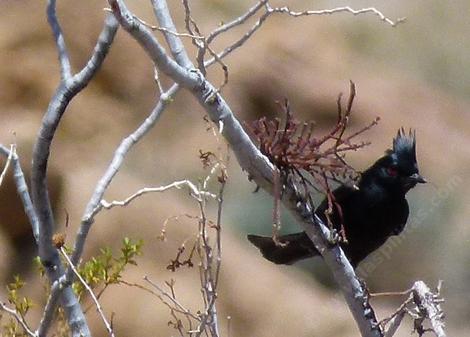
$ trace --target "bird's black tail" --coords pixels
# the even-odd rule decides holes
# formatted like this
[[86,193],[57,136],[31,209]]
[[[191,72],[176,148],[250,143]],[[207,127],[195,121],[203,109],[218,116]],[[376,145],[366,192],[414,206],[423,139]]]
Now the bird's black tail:
[[304,231],[299,233],[290,234],[278,237],[279,241],[286,245],[278,245],[273,241],[272,237],[266,237],[254,235],[248,235],[247,237],[250,242],[258,248],[266,259],[277,264],[292,264],[302,259],[312,257],[319,254],[311,241],[305,233]]

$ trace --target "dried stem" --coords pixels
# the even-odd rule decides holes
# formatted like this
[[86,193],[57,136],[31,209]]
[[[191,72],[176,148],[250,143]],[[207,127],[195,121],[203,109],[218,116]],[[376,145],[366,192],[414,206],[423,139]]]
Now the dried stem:
[[[310,187],[325,194],[328,204],[325,216],[329,226],[333,230],[333,222],[330,218],[336,208],[340,223],[342,223],[342,211],[340,206],[336,201],[330,182],[356,181],[359,175],[345,160],[345,153],[365,147],[368,143],[362,142],[355,142],[355,138],[368,130],[376,124],[376,120],[367,126],[349,136],[344,136],[349,121],[356,92],[355,84],[350,82],[350,93],[346,108],[343,113],[340,94],[337,102],[338,108],[338,116],[337,121],[330,131],[320,137],[316,137],[314,131],[315,122],[300,122],[293,117],[287,100],[282,107],[285,117],[285,122],[282,126],[279,119],[269,120],[263,117],[247,126],[259,144],[260,151],[267,156],[280,172],[274,173],[273,186],[274,199],[273,216],[273,240],[277,241],[276,236],[279,229],[279,211],[280,207],[276,202],[282,196],[282,188],[290,178],[292,182],[302,185],[307,197],[309,193]],[[339,229],[342,241],[347,242],[347,234],[342,224]],[[277,177],[281,177],[279,183]]]

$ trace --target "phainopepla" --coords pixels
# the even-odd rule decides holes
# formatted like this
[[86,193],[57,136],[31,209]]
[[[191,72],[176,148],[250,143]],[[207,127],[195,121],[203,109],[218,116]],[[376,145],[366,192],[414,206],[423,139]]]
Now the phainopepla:
[[[356,187],[342,185],[333,191],[335,201],[339,206],[334,205],[333,212],[328,218],[338,232],[343,224],[347,241],[340,244],[346,255],[354,268],[367,256],[382,245],[391,235],[397,235],[404,229],[409,213],[409,209],[405,194],[418,183],[427,182],[419,173],[416,157],[416,140],[415,133],[410,131],[407,136],[402,127],[394,139],[392,150],[387,150],[384,156],[379,159],[369,168],[363,172]],[[259,248],[265,258],[277,264],[292,264],[302,259],[320,255],[305,232],[283,235],[277,239],[286,245],[276,245],[271,237],[265,237],[254,235],[248,235],[249,241]],[[314,212],[326,223],[327,219],[325,213],[328,207],[326,198]]]

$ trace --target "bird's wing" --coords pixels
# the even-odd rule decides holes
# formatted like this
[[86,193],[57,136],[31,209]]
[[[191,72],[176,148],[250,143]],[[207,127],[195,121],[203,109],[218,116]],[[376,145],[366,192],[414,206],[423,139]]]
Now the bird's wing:
[[400,208],[399,207],[400,211],[398,215],[398,220],[397,225],[393,230],[392,235],[399,235],[403,230],[406,224],[409,214],[409,208],[408,203],[406,199],[403,199],[403,202]]
[[[357,191],[357,190],[350,186],[346,185],[341,185],[333,191],[334,199],[335,197],[335,202],[341,205],[347,203],[347,199],[348,200],[354,196]],[[328,200],[329,199],[325,198],[324,199],[314,212],[323,219],[324,213],[328,208]]]

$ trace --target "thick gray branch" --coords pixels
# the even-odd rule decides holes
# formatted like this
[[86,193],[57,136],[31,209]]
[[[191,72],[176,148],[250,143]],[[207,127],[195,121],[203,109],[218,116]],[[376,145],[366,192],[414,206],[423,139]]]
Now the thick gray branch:
[[164,30],[164,36],[167,42],[171,52],[174,58],[178,64],[185,68],[189,69],[193,67],[193,65],[187,54],[187,53],[180,39],[170,32],[176,32],[177,30],[172,20],[171,16],[164,15],[162,14],[168,12],[167,1],[151,0],[154,10],[155,15],[161,27],[166,28],[166,33]]
[[108,0],[108,1],[115,16],[123,28],[127,31],[140,42],[144,50],[155,63],[158,69],[159,69],[166,74],[171,74],[171,77],[178,83],[188,88],[194,88],[200,83],[196,73],[186,68],[181,66],[175,61],[169,57],[164,49],[149,29],[147,29],[141,21],[135,19],[135,17],[127,8],[121,0]]
[[[190,90],[207,112],[211,119],[217,124],[223,123],[223,135],[231,146],[241,166],[257,184],[272,194],[273,172],[274,168],[267,158],[260,153],[234,116],[229,106],[223,98],[207,80],[200,74],[195,78],[193,73],[183,72],[177,66],[172,64],[157,40],[153,38],[151,32],[137,21],[131,13],[125,8],[120,0],[108,0],[118,20],[125,30],[134,37],[151,58],[156,66],[178,83]],[[382,332],[378,326],[373,310],[368,304],[366,291],[356,276],[352,267],[339,246],[330,246],[327,239],[330,235],[329,231],[318,218],[313,218],[313,212],[302,199],[292,186],[288,186],[286,196],[283,201],[286,207],[291,211],[310,237],[332,271],[342,291],[363,336],[382,336]]]
[[[69,103],[89,82],[100,67],[107,53],[115,35],[118,27],[117,21],[110,15],[106,20],[104,26],[89,62],[77,75],[71,76],[69,63],[61,30],[55,12],[55,1],[51,0],[48,4],[48,16],[57,45],[61,67],[62,79],[52,99],[44,116],[34,148],[31,182],[32,201],[38,220],[39,233],[38,238],[39,254],[51,283],[55,282],[65,273],[57,251],[52,244],[52,236],[54,228],[54,220],[47,189],[47,167],[52,141],[62,116]],[[69,285],[63,289],[62,293],[58,292],[56,296],[61,295],[61,304],[64,309],[73,336],[91,336],[83,313],[77,299]],[[38,329],[46,334],[48,326]],[[55,310],[55,305],[50,305],[49,310]],[[44,320],[46,325],[51,322]]]

